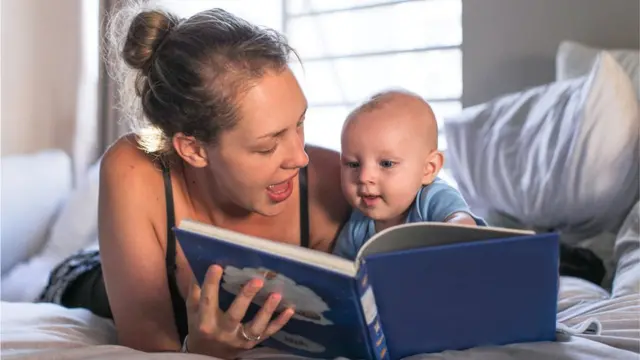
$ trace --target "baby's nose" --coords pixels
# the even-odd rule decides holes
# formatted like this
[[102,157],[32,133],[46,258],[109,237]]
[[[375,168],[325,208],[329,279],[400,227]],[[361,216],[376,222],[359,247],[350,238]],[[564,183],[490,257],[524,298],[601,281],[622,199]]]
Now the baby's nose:
[[361,166],[359,173],[358,179],[360,183],[371,183],[375,181],[376,174],[375,173],[375,169],[371,169],[370,167]]

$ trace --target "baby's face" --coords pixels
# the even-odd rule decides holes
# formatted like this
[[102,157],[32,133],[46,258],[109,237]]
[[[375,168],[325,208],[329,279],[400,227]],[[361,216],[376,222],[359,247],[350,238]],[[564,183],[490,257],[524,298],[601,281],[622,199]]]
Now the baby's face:
[[342,139],[342,190],[352,206],[357,208],[367,216],[377,221],[393,221],[403,217],[413,202],[423,182],[425,162],[423,138],[416,133],[400,119],[393,120],[394,113],[384,109],[379,109],[360,114],[345,127]]

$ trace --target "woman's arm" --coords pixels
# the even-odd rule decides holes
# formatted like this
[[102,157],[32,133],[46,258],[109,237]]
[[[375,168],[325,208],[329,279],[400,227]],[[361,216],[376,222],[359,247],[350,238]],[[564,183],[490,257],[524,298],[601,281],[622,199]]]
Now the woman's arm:
[[110,305],[115,320],[119,344],[143,351],[156,351],[179,350],[180,344],[174,320],[167,280],[164,251],[151,219],[152,209],[165,206],[161,190],[154,194],[154,182],[161,183],[161,178],[151,162],[127,139],[123,138],[105,153],[101,164],[99,202],[99,240],[104,277]]

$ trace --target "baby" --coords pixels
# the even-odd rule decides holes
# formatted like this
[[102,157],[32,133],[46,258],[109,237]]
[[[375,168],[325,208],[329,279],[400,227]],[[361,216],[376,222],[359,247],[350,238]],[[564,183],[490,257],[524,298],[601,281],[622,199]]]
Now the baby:
[[341,139],[342,149],[342,189],[348,201],[354,209],[349,220],[340,233],[333,252],[338,255],[353,260],[361,246],[375,233],[392,226],[409,222],[436,221],[472,225],[487,225],[483,220],[473,215],[459,192],[437,177],[444,161],[444,156],[438,149],[438,131],[435,116],[429,104],[415,94],[398,90],[392,90],[377,94],[349,114],[343,126]]

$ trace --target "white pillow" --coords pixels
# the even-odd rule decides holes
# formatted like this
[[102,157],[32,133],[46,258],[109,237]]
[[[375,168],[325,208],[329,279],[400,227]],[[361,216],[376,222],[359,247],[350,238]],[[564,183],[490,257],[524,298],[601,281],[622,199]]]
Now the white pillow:
[[51,257],[61,260],[93,243],[97,238],[98,214],[99,182],[100,162],[97,162],[88,169],[85,177],[72,192],[66,205],[61,211],[60,215],[52,227],[51,234],[41,254]]
[[556,81],[562,81],[583,76],[588,75],[593,67],[600,52],[607,51],[621,66],[624,71],[630,78],[635,88],[637,98],[640,99],[640,50],[636,49],[599,49],[575,42],[571,41],[565,41],[560,44],[556,57]]
[[444,124],[448,145],[448,162],[462,194],[476,211],[490,219],[492,213],[499,213],[526,227],[536,229],[553,229],[566,232],[595,234],[607,229],[616,229],[638,196],[639,169],[638,152],[639,131],[638,104],[630,79],[612,56],[603,52],[588,76],[541,86],[501,97],[487,103],[465,109],[456,116],[447,118]]
[[50,227],[57,215],[59,209],[67,198],[72,186],[72,175],[71,160],[65,152],[51,149],[31,154],[11,155],[2,157],[0,170],[2,178],[1,185],[1,194],[2,198],[0,210],[1,222],[0,232],[1,256],[1,271],[3,275],[20,262],[25,260],[40,250],[45,242]]
[[99,162],[90,168],[85,176],[71,193],[60,214],[53,224],[48,238],[41,251],[27,260],[18,264],[2,278],[2,300],[9,301],[31,302],[35,300],[49,281],[50,272],[62,261],[70,255],[82,249],[92,246],[96,247],[97,238],[99,174]]

